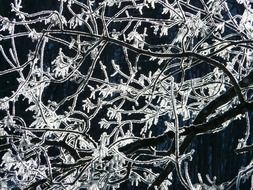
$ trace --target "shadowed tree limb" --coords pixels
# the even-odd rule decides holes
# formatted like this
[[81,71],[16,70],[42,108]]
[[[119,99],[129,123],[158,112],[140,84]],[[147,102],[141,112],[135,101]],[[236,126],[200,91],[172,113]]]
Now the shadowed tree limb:
[[238,154],[246,152],[253,151],[253,145],[247,145],[249,146],[245,146],[241,148],[235,150],[236,153]]
[[[229,101],[233,99],[236,95],[236,93],[234,87],[231,87],[224,93],[223,94],[212,101],[199,112],[193,123],[194,125],[202,123],[206,121],[207,116],[214,112],[217,108],[225,104]],[[247,87],[253,84],[253,69],[244,79],[239,82],[240,87],[245,88],[243,87]]]
[[[240,114],[242,114],[247,111],[252,111],[253,109],[253,103],[247,103],[245,102],[219,116],[216,117],[208,122],[204,124],[194,125],[185,130],[181,135],[187,135],[180,146],[180,153],[183,153],[188,147],[196,135],[199,134],[212,130],[220,128],[220,125],[230,119]],[[152,184],[148,189],[150,190],[154,190],[157,185],[158,188],[161,184],[168,176],[174,169],[175,167],[174,163],[170,162],[155,180]],[[169,150],[169,154],[173,153],[173,149]]]
[[119,148],[119,151],[126,153],[124,154],[129,154],[136,151],[137,150],[141,148],[145,148],[149,146],[155,146],[159,144],[161,144],[165,142],[169,139],[173,139],[174,137],[174,132],[170,131],[166,133],[157,137],[147,138],[139,140],[136,141]]
[[[161,171],[159,175],[154,181],[148,188],[148,190],[154,190],[161,185],[161,184],[175,168],[175,164],[173,162],[169,162],[163,171]],[[180,153],[184,152],[189,145],[191,143],[195,136],[194,134],[189,134],[184,140],[182,144],[180,146]],[[174,152],[175,148],[174,146],[169,152],[168,154],[170,154]]]
[[[218,97],[207,105],[204,109],[201,110],[195,119],[193,123],[193,127],[196,125],[203,123],[206,119],[208,115],[212,114],[216,109],[222,105],[226,104],[229,101],[236,96],[236,92],[234,88],[235,87],[230,87],[225,93]],[[119,148],[119,150],[128,154],[140,148],[143,148],[148,146],[152,146],[163,143],[167,140],[165,137],[169,136],[169,140],[170,139],[174,138],[174,133],[170,132],[155,138],[149,138],[136,141],[132,143],[128,144],[123,147]],[[252,84],[253,84],[253,71],[251,71],[248,76],[239,82],[240,87],[246,87]],[[241,110],[245,105],[244,104],[232,110],[231,111],[232,116],[233,114],[233,117],[239,114],[240,114]],[[190,132],[186,132],[182,135],[187,135],[185,134]],[[201,128],[201,124],[200,126],[197,128]],[[191,129],[185,129],[189,131]],[[230,112],[227,113],[229,116]],[[223,121],[225,118],[224,116]]]
[[[223,94],[210,103],[207,107],[207,109],[205,108],[201,111],[194,121],[192,126],[185,128],[185,131],[180,135],[187,135],[180,147],[180,153],[183,153],[185,151],[196,135],[220,128],[221,124],[238,115],[246,112],[247,111],[253,111],[253,103],[248,103],[246,102],[242,103],[220,115],[215,117],[206,123],[200,124],[205,121],[202,120],[215,111],[214,110],[223,105],[236,96],[236,93],[234,87],[228,90]],[[145,139],[134,142],[120,148],[119,150],[128,154],[137,150],[137,149],[156,145],[165,142],[167,134],[155,138]],[[174,163],[169,163],[164,170],[156,179],[153,184],[149,188],[149,190],[154,189],[155,185],[159,187],[161,183],[165,180],[170,172],[174,169]],[[242,80],[239,84],[242,87],[247,87],[253,83],[253,71],[251,71],[249,75]],[[173,138],[175,134],[170,134],[171,138]],[[173,147],[170,151],[170,153],[173,153]],[[217,105],[216,102],[220,102]],[[250,150],[253,147],[249,147]],[[242,150],[242,152],[246,150]]]
[[220,115],[216,116],[208,121],[207,123],[197,124],[199,125],[193,125],[189,127],[183,128],[186,130],[180,134],[182,135],[187,135],[192,134],[192,133],[196,135],[220,128],[219,126],[223,123],[237,116],[237,115],[245,113],[247,111],[252,111],[253,109],[253,103],[249,103],[245,102],[245,103],[240,104],[234,108],[231,109],[227,111]]
[[[65,142],[63,141],[50,140],[46,140],[42,143],[45,145],[57,146],[63,148],[69,152],[72,157],[76,160],[77,160],[81,158],[77,151],[72,147]],[[41,139],[37,138],[33,138],[31,142],[33,143],[37,143],[41,141]]]
[[37,189],[38,186],[42,184],[46,184],[44,183],[48,182],[49,179],[44,178],[44,179],[39,180],[31,184],[31,185],[24,189],[25,190],[33,190]]

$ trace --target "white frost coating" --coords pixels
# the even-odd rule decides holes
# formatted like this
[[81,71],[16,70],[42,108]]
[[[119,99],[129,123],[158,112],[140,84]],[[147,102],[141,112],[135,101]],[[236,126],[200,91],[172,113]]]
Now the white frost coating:
[[[34,189],[43,190],[48,189],[71,190],[86,189],[90,190],[109,189],[119,189],[128,184],[137,188],[145,186],[155,189],[169,190],[178,181],[187,189],[195,190],[199,189],[240,189],[241,184],[248,180],[252,180],[252,163],[244,163],[236,176],[232,176],[230,181],[213,178],[211,174],[203,175],[203,171],[191,172],[190,162],[195,163],[196,155],[202,150],[187,151],[186,147],[190,147],[195,135],[206,135],[226,131],[234,120],[246,120],[247,127],[241,129],[245,135],[238,140],[236,152],[242,154],[252,150],[250,143],[250,132],[251,124],[253,56],[252,50],[253,24],[253,12],[251,1],[243,0],[234,1],[232,7],[231,2],[215,0],[199,1],[200,5],[196,5],[191,1],[148,0],[141,1],[127,0],[107,0],[100,2],[92,0],[57,0],[57,6],[41,10],[44,6],[29,10],[26,1],[14,0],[10,2],[10,12],[0,16],[0,146],[3,154],[1,164],[0,189],[11,189],[10,184],[21,189]],[[192,179],[197,177],[198,181],[194,185]],[[175,167],[175,174],[169,169]],[[227,145],[220,145],[224,150]],[[242,97],[239,102],[238,95]]]

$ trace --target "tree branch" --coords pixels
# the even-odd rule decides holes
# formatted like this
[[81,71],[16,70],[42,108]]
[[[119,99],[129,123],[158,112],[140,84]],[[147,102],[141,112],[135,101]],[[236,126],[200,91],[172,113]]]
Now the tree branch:
[[253,145],[247,145],[249,146],[245,146],[241,148],[235,150],[236,153],[239,154],[245,152],[253,151]]
[[144,148],[150,146],[155,146],[162,143],[166,142],[169,139],[173,139],[174,137],[174,132],[170,131],[166,133],[157,137],[147,138],[139,140],[136,141],[119,148],[119,151],[126,153],[124,154],[128,154],[132,153],[141,148]]
[[[45,145],[54,146],[58,146],[63,148],[69,152],[72,157],[76,160],[80,159],[81,158],[77,151],[72,147],[65,142],[63,141],[56,141],[50,140],[46,140],[42,143]],[[34,138],[30,141],[33,143],[37,143],[41,141],[42,140],[38,138]]]
[[[226,104],[229,101],[236,96],[236,93],[234,87],[232,87],[229,89],[224,93],[220,96],[216,98],[216,99],[212,101],[199,112],[193,123],[195,125],[200,124],[206,121],[207,116],[213,113],[216,109],[222,105]],[[253,84],[253,69],[244,79],[239,82],[240,87],[245,88],[243,87],[248,87],[248,86]]]
[[252,111],[253,109],[253,103],[249,103],[245,102],[227,111],[221,115],[219,115],[210,120],[206,123],[204,123],[197,125],[193,125],[189,127],[184,127],[185,131],[180,134],[183,135],[188,135],[193,133],[193,134],[197,135],[201,133],[204,133],[208,131],[218,129],[221,124],[231,119],[240,114],[242,114],[246,112],[247,111]]

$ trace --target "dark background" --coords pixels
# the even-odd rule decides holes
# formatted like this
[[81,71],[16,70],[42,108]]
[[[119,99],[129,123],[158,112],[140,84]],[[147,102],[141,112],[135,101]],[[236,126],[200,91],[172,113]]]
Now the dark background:
[[[244,120],[240,121],[235,121],[223,131],[218,133],[199,136],[195,139],[190,148],[195,149],[194,159],[189,166],[190,175],[194,182],[197,182],[197,173],[205,174],[209,174],[211,178],[215,176],[217,177],[217,184],[218,184],[231,179],[236,176],[241,167],[246,166],[251,160],[253,155],[252,152],[247,152],[243,154],[236,154],[234,150],[236,149],[239,139],[244,137],[245,129],[246,125]],[[59,2],[55,0],[23,0],[23,8],[32,12],[45,9],[54,9],[59,6]],[[16,89],[17,85],[17,81],[14,79],[17,77],[17,73],[11,73],[11,74],[0,76],[0,97],[2,98],[11,94],[11,91]],[[44,94],[45,99],[57,100],[73,91],[71,84],[66,83],[53,87],[48,90]],[[111,45],[110,48],[104,50],[105,52],[103,55],[105,60],[117,59],[121,59],[122,52],[118,50],[116,46]],[[0,0],[0,15],[11,18],[13,13],[10,12],[10,0]],[[23,106],[27,104],[26,100],[20,100],[16,107],[17,114],[23,115],[24,119],[29,122],[32,116],[28,113],[24,113],[24,107]],[[34,46],[30,41],[20,41],[17,45],[19,49],[18,50],[20,55],[26,55],[29,48]],[[49,63],[51,58],[55,56],[58,52],[54,51],[55,45],[54,44],[48,47],[46,52],[48,60],[45,58],[45,64]],[[175,190],[184,189],[180,184],[176,176],[173,180],[173,184],[170,188]],[[231,0],[231,12],[237,12],[242,13],[244,8],[243,7],[233,6],[233,1]],[[203,67],[198,67],[188,75],[202,75],[204,71]],[[146,187],[134,187],[127,184],[122,184],[120,189],[143,189]],[[1,54],[0,57],[0,70],[5,70],[7,66]],[[250,189],[250,180],[248,180],[240,185],[241,189]],[[1,44],[4,48],[8,48],[8,44],[2,41]],[[1,119],[6,116],[4,112],[0,110],[0,115]],[[253,143],[252,134],[248,143]],[[99,136],[95,137],[98,133],[94,133],[94,138],[99,138]],[[151,12],[151,17],[156,14]],[[0,143],[4,144],[3,139]],[[176,175],[175,170],[173,175]]]

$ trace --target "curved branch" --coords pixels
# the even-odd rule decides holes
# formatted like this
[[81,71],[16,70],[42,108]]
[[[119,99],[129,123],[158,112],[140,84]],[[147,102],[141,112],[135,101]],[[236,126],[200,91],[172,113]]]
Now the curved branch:
[[[229,89],[224,93],[223,94],[212,101],[199,112],[195,119],[193,123],[195,125],[200,124],[206,121],[207,116],[211,114],[219,107],[225,104],[229,101],[236,96],[236,92],[234,87],[232,87]],[[253,84],[253,69],[244,79],[239,82],[240,87],[245,88],[243,87],[247,87]]]
[[165,142],[169,139],[174,139],[175,133],[171,131],[170,131],[166,133],[157,137],[147,138],[139,140],[136,141],[119,148],[119,151],[126,153],[124,154],[129,154],[134,152],[141,148],[145,148],[151,146],[155,146],[159,144],[161,144]]

